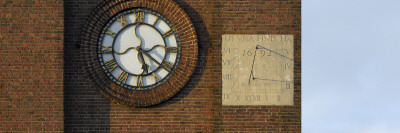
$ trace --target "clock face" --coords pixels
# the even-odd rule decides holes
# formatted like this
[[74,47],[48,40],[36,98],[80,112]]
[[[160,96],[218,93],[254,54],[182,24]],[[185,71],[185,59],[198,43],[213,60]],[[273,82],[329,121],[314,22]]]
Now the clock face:
[[179,63],[181,54],[181,45],[179,37],[169,20],[159,13],[148,9],[138,8],[127,10],[114,15],[104,26],[99,36],[97,47],[98,60],[102,69],[110,79],[110,80],[124,88],[134,90],[148,90],[156,87],[167,81],[174,71]]
[[121,105],[125,105],[131,107],[146,107],[158,104],[171,98],[181,90],[189,81],[191,76],[195,70],[198,53],[198,47],[196,31],[194,26],[189,17],[181,7],[172,0],[159,0],[161,1],[147,0],[140,1],[132,0],[108,0],[99,4],[88,17],[87,21],[82,31],[81,38],[79,46],[83,63],[83,69],[99,93],[111,101]]

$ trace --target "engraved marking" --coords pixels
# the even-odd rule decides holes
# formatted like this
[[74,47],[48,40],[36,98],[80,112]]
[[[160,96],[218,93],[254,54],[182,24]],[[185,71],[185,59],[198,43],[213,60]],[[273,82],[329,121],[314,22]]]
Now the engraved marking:
[[290,83],[286,83],[286,89],[290,89],[291,87]]
[[288,54],[290,54],[291,51],[289,49],[285,49],[285,52]]
[[253,77],[254,80],[264,80],[271,81],[284,82],[288,82],[293,83],[293,81],[277,80],[271,79],[266,79]]
[[223,98],[227,100],[230,99],[230,94],[224,93],[223,96]]
[[231,87],[231,90],[234,90],[232,89],[236,86],[235,85],[239,78],[239,75],[234,82]]
[[222,60],[223,65],[231,65],[231,60]]
[[291,63],[284,63],[285,67],[285,70],[292,70],[293,66],[293,64]]
[[260,101],[260,95],[245,95],[245,101]]
[[232,80],[233,79],[231,74],[223,74],[223,80]]
[[258,45],[257,44],[256,49],[264,49],[276,54],[284,58],[294,61],[295,60],[284,55],[269,49],[264,47],[260,45]]
[[222,52],[223,51],[225,53],[229,53],[230,55],[231,51],[231,48],[223,48]]
[[240,96],[236,95],[236,101],[240,101]]

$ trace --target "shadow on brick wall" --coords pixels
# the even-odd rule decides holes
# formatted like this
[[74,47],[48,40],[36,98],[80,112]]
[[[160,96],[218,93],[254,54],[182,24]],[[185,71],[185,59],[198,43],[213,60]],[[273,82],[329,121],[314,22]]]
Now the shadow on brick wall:
[[67,132],[78,132],[87,131],[108,132],[110,129],[110,102],[99,94],[94,87],[91,82],[87,77],[83,70],[82,64],[83,64],[82,60],[80,57],[80,51],[77,45],[79,43],[81,30],[89,14],[102,0],[65,0],[64,4],[64,62],[64,130]]

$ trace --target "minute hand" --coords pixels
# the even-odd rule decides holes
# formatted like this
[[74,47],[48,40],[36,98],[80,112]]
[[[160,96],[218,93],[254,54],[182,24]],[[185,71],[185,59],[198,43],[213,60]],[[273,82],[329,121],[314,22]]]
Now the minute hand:
[[147,53],[145,51],[141,50],[138,51],[141,53],[142,53],[147,56],[157,64],[160,66],[161,66],[167,70],[167,71],[171,71],[171,69],[172,68],[168,67],[168,65],[164,65],[160,63],[155,59]]

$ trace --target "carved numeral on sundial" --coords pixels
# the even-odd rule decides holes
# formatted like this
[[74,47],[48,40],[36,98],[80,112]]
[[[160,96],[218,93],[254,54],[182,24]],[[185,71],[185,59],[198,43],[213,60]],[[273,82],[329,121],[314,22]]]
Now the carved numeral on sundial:
[[105,33],[111,36],[113,37],[111,38],[115,38],[116,34],[115,32],[112,32],[108,27],[107,30]]
[[137,23],[144,23],[144,19],[145,15],[144,12],[137,12],[136,17],[137,15],[136,22]]
[[170,72],[172,70],[173,64],[169,62],[164,60],[161,64],[162,67],[166,69],[166,70]]
[[[143,77],[142,76],[138,76],[137,82],[137,86],[145,86],[143,84]],[[139,88],[140,91],[140,87]]]
[[285,49],[286,54],[288,54],[288,55],[292,52],[288,49]]
[[286,89],[290,89],[291,87],[290,83],[286,83]]
[[171,53],[177,53],[178,52],[178,48],[176,47],[166,47],[166,52]]
[[102,48],[101,53],[104,54],[111,54],[112,52],[112,46],[107,46],[109,47],[105,46],[102,45]]
[[106,62],[105,63],[106,68],[110,71],[113,71],[117,66],[118,68],[117,62],[113,59],[111,60],[110,60]]
[[224,74],[222,75],[224,80],[232,80],[232,78],[233,78],[231,74]]
[[122,71],[118,78],[120,85],[122,83],[126,84],[127,79],[129,75],[127,72],[123,71]]
[[223,97],[225,100],[226,100],[230,99],[230,94],[228,93],[229,94],[225,93],[224,92]]
[[152,73],[154,78],[156,82],[161,80],[160,79],[155,73],[154,73]]
[[124,15],[120,15],[118,19],[117,17],[117,20],[120,24],[121,22],[121,28],[122,28],[127,25],[129,24],[125,16]]
[[293,66],[293,64],[291,63],[284,63],[285,67],[285,70],[292,70]]
[[175,30],[170,30],[166,32],[161,36],[164,38],[172,34],[172,32],[173,34]]

